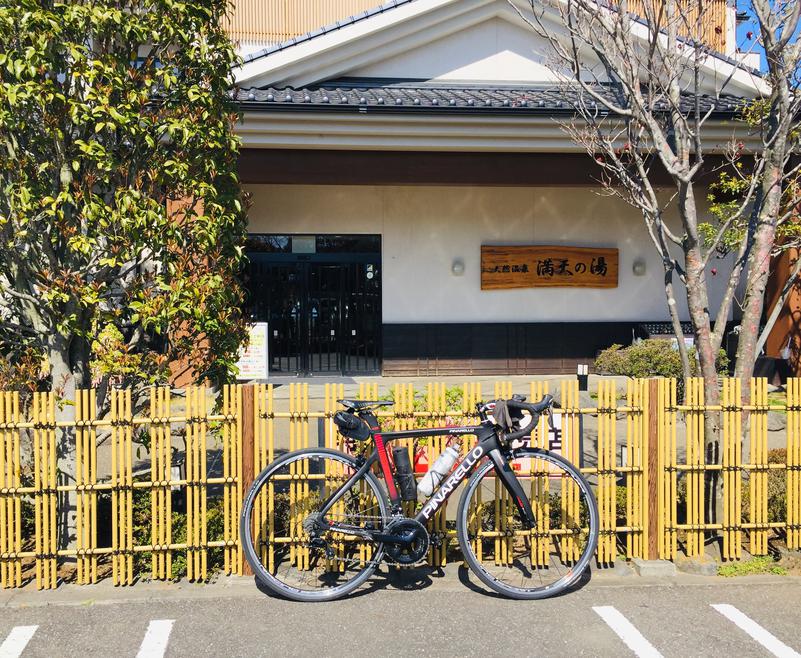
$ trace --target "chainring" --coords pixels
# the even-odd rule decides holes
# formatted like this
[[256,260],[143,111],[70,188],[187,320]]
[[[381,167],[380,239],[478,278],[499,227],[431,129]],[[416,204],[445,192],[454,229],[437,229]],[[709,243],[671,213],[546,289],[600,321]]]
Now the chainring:
[[411,538],[411,543],[385,543],[385,554],[393,562],[404,565],[410,565],[421,561],[426,557],[430,543],[428,530],[423,525],[414,519],[406,518],[402,518],[391,521],[386,527],[384,533]]

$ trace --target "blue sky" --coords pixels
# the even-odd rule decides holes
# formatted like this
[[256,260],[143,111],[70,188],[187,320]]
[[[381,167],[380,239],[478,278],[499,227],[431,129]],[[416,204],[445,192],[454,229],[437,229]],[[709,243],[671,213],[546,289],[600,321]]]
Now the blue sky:
[[[746,51],[752,50],[761,53],[761,62],[760,69],[764,71],[766,67],[765,59],[761,47],[752,45],[756,42],[759,33],[755,21],[752,17],[751,19],[738,25],[737,32],[737,44],[739,49]],[[738,10],[747,12],[752,16],[750,1],[738,0],[737,6]],[[750,31],[754,37],[750,40],[746,37]]]
[[[750,19],[738,25],[737,34],[737,44],[739,49],[746,51],[760,52],[761,56],[761,70],[766,71],[766,64],[764,54],[762,50],[759,46],[753,46],[758,36],[758,31],[754,18]],[[738,11],[748,13],[750,16],[754,16],[751,5],[751,0],[737,0],[737,5]],[[791,3],[801,1],[801,0],[773,0],[770,5],[781,5],[787,7],[791,6]],[[801,25],[798,25],[792,40],[798,39],[801,35]],[[747,37],[748,32],[752,32],[753,37],[751,41]]]

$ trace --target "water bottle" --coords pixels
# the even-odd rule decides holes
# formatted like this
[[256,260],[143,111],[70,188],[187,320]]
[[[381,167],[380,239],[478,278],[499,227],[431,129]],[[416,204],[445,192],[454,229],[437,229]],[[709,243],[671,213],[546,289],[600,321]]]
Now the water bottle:
[[426,497],[430,497],[445,477],[449,474],[460,454],[459,447],[452,445],[447,447],[430,468],[417,486],[417,492]]

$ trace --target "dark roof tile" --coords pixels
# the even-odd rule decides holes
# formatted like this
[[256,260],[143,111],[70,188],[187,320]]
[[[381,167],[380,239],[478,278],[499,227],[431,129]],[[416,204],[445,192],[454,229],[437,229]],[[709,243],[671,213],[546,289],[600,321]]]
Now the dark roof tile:
[[[292,109],[300,111],[313,109],[363,111],[368,108],[384,111],[402,108],[406,111],[439,113],[484,111],[537,114],[568,112],[578,104],[578,92],[555,87],[509,86],[498,87],[448,84],[436,85],[410,81],[381,82],[366,80],[338,80],[322,85],[298,89],[290,88],[238,89],[236,97],[244,109]],[[723,95],[717,99],[705,94],[698,97],[701,112],[712,110],[720,114],[734,114],[746,99],[730,95]],[[616,97],[614,88],[597,84],[596,91],[612,100]],[[691,94],[685,94],[682,100],[683,111],[690,112],[694,106]],[[657,110],[667,110],[668,104],[663,101],[656,101]],[[596,104],[591,98],[587,103],[591,108]]]

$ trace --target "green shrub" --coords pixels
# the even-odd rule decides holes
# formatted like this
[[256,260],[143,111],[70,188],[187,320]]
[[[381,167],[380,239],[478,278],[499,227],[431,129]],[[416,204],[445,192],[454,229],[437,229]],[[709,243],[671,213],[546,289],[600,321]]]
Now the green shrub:
[[731,577],[764,574],[787,575],[787,570],[783,567],[777,564],[775,560],[770,556],[758,556],[749,560],[733,562],[718,566],[718,576]]
[[[133,540],[135,545],[147,545],[151,543],[152,514],[151,509],[151,489],[135,489],[133,493]],[[207,497],[207,541],[216,541],[224,539],[224,500],[220,497]],[[171,518],[173,543],[185,543],[187,539],[187,516],[185,511],[173,511]],[[172,568],[171,579],[177,580],[185,576],[187,571],[186,550],[174,550],[172,554]],[[209,578],[224,567],[224,549],[220,547],[209,548],[207,561]],[[136,573],[141,576],[148,576],[151,568],[151,552],[135,552],[134,557]]]
[[[787,487],[785,470],[769,470],[768,475],[768,522],[786,522],[786,509]],[[749,520],[750,514],[750,485],[749,480],[744,478],[742,487],[741,510],[743,520]],[[768,450],[768,463],[781,464],[786,464],[786,449],[782,448]]]
[[[461,385],[456,385],[445,388],[445,409],[449,416],[456,422],[463,420],[461,410],[464,393]],[[414,389],[413,394],[413,412],[424,412],[428,410],[426,398],[428,392],[424,389],[420,390]],[[414,421],[414,428],[425,428],[437,426],[441,424],[438,419],[434,419],[427,417],[417,417]],[[378,399],[395,401],[395,391],[393,386],[387,394],[383,395]],[[426,445],[429,440],[428,436],[416,441],[417,445]],[[390,423],[389,419],[380,419],[389,427]],[[473,413],[473,409],[469,409],[468,414]]]
[[[598,373],[627,376],[636,378],[655,377],[668,377],[682,379],[683,375],[680,355],[678,350],[674,349],[671,341],[663,339],[646,339],[626,347],[615,344],[600,353],[595,362],[595,367]],[[719,350],[716,366],[719,373],[726,373],[728,366],[728,359],[724,350]],[[690,347],[689,354],[692,375],[697,375],[699,371],[695,348]]]
[[615,492],[616,506],[616,526],[624,526],[628,525],[627,513],[627,509],[628,487],[618,485]]

